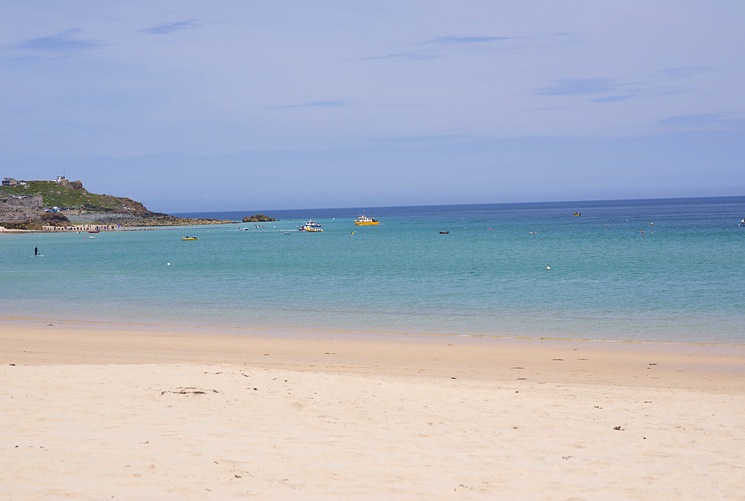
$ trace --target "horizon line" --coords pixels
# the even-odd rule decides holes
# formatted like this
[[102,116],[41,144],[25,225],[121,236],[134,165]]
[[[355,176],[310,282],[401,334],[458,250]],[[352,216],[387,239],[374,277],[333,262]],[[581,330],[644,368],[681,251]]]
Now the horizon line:
[[249,210],[243,209],[216,210],[182,211],[166,212],[172,215],[236,212],[271,211],[306,211],[353,210],[357,211],[364,210],[425,207],[450,207],[496,205],[526,205],[549,204],[580,204],[604,202],[630,202],[690,200],[725,199],[741,198],[745,199],[745,195],[718,195],[712,196],[668,197],[634,198],[590,199],[580,200],[561,200],[506,202],[481,202],[459,203],[433,204],[391,205],[367,206],[362,210],[360,206],[350,207],[306,207],[288,208],[254,209]]

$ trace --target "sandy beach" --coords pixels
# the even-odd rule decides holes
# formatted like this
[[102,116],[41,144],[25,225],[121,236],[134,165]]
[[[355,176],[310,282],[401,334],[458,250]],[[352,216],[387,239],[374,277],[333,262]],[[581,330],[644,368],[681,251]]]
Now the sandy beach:
[[493,340],[465,337],[345,337],[340,335],[294,336],[271,333],[204,332],[130,326],[55,324],[0,320],[2,499],[460,499],[562,500],[655,499],[745,499],[745,346],[620,343],[529,339]]

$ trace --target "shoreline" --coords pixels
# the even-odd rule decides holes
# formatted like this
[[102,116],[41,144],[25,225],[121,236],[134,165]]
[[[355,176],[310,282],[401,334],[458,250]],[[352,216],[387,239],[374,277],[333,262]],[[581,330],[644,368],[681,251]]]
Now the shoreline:
[[[376,374],[379,367],[389,370],[377,357],[385,361],[406,360],[408,365],[428,366],[429,372],[444,366],[482,378],[505,378],[514,375],[512,360],[531,361],[539,372],[551,375],[573,373],[572,383],[593,384],[592,376],[601,373],[616,385],[649,384],[653,386],[668,384],[667,379],[658,377],[663,373],[688,387],[696,387],[699,377],[720,377],[724,385],[735,391],[745,382],[745,344],[658,342],[516,337],[448,336],[417,334],[353,334],[317,331],[294,331],[287,329],[245,329],[217,327],[209,329],[172,325],[30,321],[0,317],[3,333],[0,338],[6,352],[0,362],[10,362],[10,357],[33,364],[67,365],[72,364],[140,364],[172,362],[250,364],[267,368],[279,366],[303,371],[309,365],[317,370]],[[347,353],[346,358],[325,356],[330,348]],[[44,353],[47,343],[55,349],[42,358],[31,355]],[[314,358],[312,365],[301,361],[304,357]],[[118,351],[123,342],[131,351]],[[274,358],[265,358],[267,350],[275,353]],[[99,356],[92,357],[90,353],[95,348]],[[503,366],[492,365],[498,361],[503,362]],[[26,347],[14,352],[13,348]]]
[[[106,222],[92,222],[88,223],[80,222],[72,222],[69,224],[59,226],[43,225],[41,229],[16,229],[0,226],[0,234],[12,234],[35,233],[47,234],[52,233],[80,233],[95,230],[102,232],[135,231],[151,230],[156,229],[168,229],[180,227],[188,228],[195,226],[209,226],[235,224],[240,223],[240,221],[226,220],[214,220],[193,218],[179,218],[176,216],[171,216],[180,220],[172,224],[165,224],[161,221],[157,224],[149,224],[145,223],[135,224],[129,224],[129,220],[124,224],[110,221]],[[189,223],[189,219],[194,221]]]
[[252,336],[259,337],[284,338],[375,339],[380,341],[417,340],[424,342],[431,340],[458,340],[479,343],[550,343],[580,343],[606,345],[680,347],[718,347],[724,349],[745,349],[745,342],[723,341],[683,340],[628,339],[595,337],[572,337],[533,335],[526,332],[520,333],[493,335],[474,333],[418,332],[410,331],[401,332],[387,331],[358,331],[338,329],[326,329],[319,327],[306,328],[295,326],[243,326],[227,324],[161,322],[154,320],[139,322],[123,320],[105,321],[86,319],[65,319],[35,318],[24,316],[0,315],[0,325],[5,324],[25,328],[48,326],[60,326],[87,331],[95,330],[108,331],[147,331],[191,333],[200,333],[206,335]]
[[0,376],[3,380],[0,447],[5,492],[18,499],[78,498],[173,499],[401,499],[410,500],[483,499],[551,500],[630,499],[742,499],[745,430],[740,424],[745,403],[745,347],[608,343],[574,341],[420,337],[345,337],[333,332],[271,334],[259,330],[252,334],[104,324],[35,323],[1,318]]

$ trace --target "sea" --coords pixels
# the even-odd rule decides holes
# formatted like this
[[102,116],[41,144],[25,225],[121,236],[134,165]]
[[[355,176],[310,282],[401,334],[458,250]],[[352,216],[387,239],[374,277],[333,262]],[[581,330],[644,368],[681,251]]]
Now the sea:
[[[336,336],[409,335],[497,338],[536,338],[679,343],[745,343],[745,227],[739,224],[745,216],[745,197],[287,210],[253,210],[175,215],[236,220],[262,211],[278,222],[158,228],[134,232],[0,234],[0,318],[5,322],[22,321],[95,323],[159,328],[170,327],[236,333],[330,334]],[[353,220],[362,213],[380,221],[378,226],[355,226]],[[309,218],[321,224],[324,231],[315,233],[297,231]],[[181,240],[186,235],[198,237],[193,241]]]

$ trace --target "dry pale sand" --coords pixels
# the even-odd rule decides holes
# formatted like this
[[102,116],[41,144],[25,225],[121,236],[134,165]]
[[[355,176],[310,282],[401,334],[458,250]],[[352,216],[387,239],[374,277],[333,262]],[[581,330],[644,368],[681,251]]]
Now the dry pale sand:
[[708,346],[446,338],[315,338],[162,331],[138,328],[40,324],[0,321],[0,471],[1,499],[406,499],[608,500],[613,499],[745,499],[745,346]]

